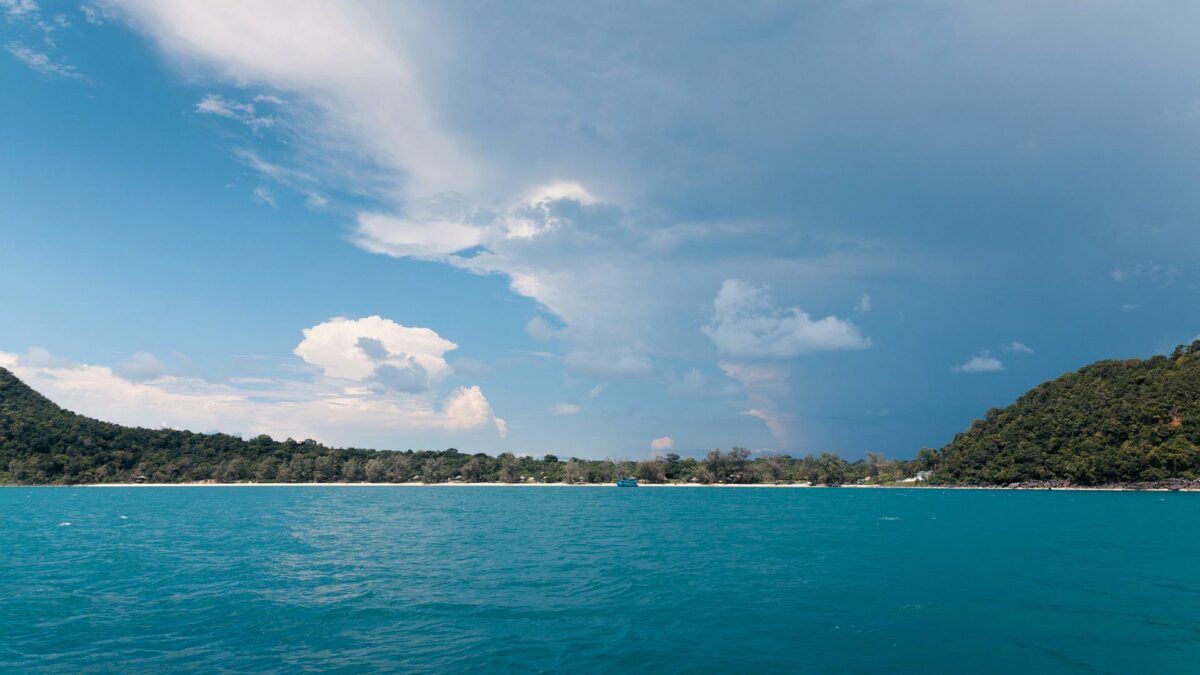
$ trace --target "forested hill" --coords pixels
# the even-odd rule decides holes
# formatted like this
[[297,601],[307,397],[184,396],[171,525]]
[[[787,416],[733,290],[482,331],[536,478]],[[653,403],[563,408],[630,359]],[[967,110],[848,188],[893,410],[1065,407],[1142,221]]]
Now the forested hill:
[[231,435],[126,427],[67,412],[29,387],[8,371],[0,367],[0,484],[68,484],[118,482],[427,482],[539,482],[610,483],[620,476],[635,476],[646,482],[747,483],[778,483],[801,482],[836,484],[859,481],[888,482],[910,476],[921,467],[912,462],[890,461],[875,453],[852,464],[832,453],[796,458],[771,454],[752,459],[746,449],[712,450],[704,459],[684,458],[672,453],[639,462],[564,458],[549,454],[539,459],[504,453],[494,457],[482,453],[464,454],[455,449],[390,451],[330,448],[313,441],[277,441],[265,435],[247,441]]
[[131,482],[140,478],[170,482],[211,479],[223,476],[236,481],[260,465],[265,472],[288,479],[291,458],[299,458],[297,468],[306,467],[309,480],[316,469],[316,460],[323,456],[343,461],[358,459],[366,462],[368,450],[334,450],[312,442],[276,442],[265,436],[248,441],[226,434],[199,434],[176,430],[135,428],[104,422],[66,411],[32,389],[6,369],[0,368],[0,482],[34,484],[115,482]]
[[1188,346],[1180,346],[1169,356],[1157,356],[1144,360],[1109,360],[1098,362],[1034,388],[1005,409],[991,411],[938,452],[934,481],[952,484],[1006,484],[1033,481],[1066,481],[1081,485],[1158,481],[1174,478],[1200,479],[1200,339]]

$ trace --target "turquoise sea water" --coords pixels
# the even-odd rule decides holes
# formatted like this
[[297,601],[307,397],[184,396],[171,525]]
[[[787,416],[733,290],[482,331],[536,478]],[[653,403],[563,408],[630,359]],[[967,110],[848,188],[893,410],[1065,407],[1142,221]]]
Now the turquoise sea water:
[[1200,494],[817,489],[813,490],[395,487],[0,489],[0,671],[296,671],[317,669],[467,672],[858,672],[1197,672],[1200,662]]

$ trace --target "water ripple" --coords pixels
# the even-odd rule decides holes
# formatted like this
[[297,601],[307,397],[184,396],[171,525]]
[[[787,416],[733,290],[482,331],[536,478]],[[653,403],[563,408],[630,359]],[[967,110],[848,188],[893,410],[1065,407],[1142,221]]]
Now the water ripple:
[[0,579],[0,670],[25,672],[164,671],[299,672],[313,670],[458,672],[561,671],[743,672],[1084,670],[1186,672],[1200,655],[1200,543],[1183,536],[1200,517],[1200,501],[1193,495],[986,493],[931,491],[281,488],[141,489],[0,491]]

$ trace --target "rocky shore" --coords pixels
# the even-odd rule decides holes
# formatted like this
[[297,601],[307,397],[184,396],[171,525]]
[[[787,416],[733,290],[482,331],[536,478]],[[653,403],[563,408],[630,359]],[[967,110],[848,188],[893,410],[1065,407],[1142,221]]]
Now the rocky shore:
[[1200,491],[1200,479],[1173,478],[1154,481],[1128,482],[1089,486],[1085,485],[1077,485],[1065,480],[1016,482],[1003,485],[989,486],[996,488],[1033,490],[1044,489],[1051,490],[1056,489],[1067,490],[1117,490],[1140,491]]

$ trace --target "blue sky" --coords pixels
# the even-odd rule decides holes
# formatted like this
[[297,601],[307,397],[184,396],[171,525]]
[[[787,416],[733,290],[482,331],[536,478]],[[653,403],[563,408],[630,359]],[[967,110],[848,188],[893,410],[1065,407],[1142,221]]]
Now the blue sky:
[[0,0],[0,185],[0,362],[67,408],[125,423],[303,438],[343,445],[637,458],[669,450],[687,454],[736,445],[791,454],[834,450],[854,459],[871,450],[902,458],[945,443],[973,419],[1046,379],[1101,358],[1145,357],[1196,337],[1199,321],[1200,48],[1195,5],[1168,3],[1149,13],[1135,3],[881,3],[593,4],[120,2],[92,4]]

